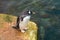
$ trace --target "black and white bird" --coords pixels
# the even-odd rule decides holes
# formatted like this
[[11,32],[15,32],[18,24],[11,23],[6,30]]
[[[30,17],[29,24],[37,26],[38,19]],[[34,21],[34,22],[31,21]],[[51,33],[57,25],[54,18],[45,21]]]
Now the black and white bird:
[[27,25],[30,20],[32,13],[33,15],[32,11],[28,10],[29,11],[25,11],[24,14],[23,12],[21,16],[18,16],[16,26],[12,28],[14,28],[21,31],[21,32],[25,32],[28,28],[27,29]]

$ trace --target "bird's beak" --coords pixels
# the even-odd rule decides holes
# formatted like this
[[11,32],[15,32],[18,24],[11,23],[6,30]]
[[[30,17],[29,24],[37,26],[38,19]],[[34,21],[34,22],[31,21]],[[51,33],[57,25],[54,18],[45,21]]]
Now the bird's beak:
[[36,14],[34,11],[33,14]]

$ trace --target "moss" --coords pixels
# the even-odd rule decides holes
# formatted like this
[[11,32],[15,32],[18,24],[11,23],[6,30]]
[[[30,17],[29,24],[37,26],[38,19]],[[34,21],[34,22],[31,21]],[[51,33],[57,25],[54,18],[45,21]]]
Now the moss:
[[9,22],[10,24],[15,22],[16,20],[16,16],[11,15],[7,14],[2,14],[1,12],[0,17],[0,28],[8,26],[6,27],[9,27]]
[[5,21],[8,22],[12,22],[12,17],[8,15],[7,14],[4,18]]
[[30,20],[27,26],[29,28],[27,32],[28,32],[29,38],[29,40],[37,40],[37,33],[38,27],[37,29],[37,24],[31,21]]

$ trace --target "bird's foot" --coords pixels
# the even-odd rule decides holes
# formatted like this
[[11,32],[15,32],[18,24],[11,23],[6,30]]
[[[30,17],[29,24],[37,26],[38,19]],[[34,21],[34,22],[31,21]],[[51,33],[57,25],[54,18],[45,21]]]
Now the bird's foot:
[[17,29],[15,30],[21,31],[18,27],[14,26],[11,27],[15,29]]
[[21,30],[22,34],[23,33],[27,32],[25,30]]
[[25,33],[28,29],[29,28],[24,28],[26,29],[21,29],[21,32]]

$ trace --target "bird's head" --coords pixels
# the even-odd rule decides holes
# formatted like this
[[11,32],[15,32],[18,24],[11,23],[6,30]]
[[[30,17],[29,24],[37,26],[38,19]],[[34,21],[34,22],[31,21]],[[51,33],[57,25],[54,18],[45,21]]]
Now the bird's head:
[[28,10],[26,14],[28,15],[32,15],[33,14],[32,11]]
[[26,12],[25,10],[22,14],[23,15],[27,15],[25,16],[30,15],[36,14],[32,12],[34,11],[28,10]]
[[30,19],[31,15],[35,14],[35,13],[29,10],[27,11],[25,11],[21,16],[22,21],[24,18],[28,18],[29,17]]

